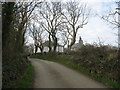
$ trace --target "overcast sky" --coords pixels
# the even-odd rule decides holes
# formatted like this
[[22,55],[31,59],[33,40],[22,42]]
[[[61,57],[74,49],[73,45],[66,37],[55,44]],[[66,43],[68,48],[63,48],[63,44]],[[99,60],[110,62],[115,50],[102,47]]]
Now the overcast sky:
[[[83,40],[84,44],[87,43],[93,44],[95,41],[97,44],[100,38],[100,41],[107,45],[108,44],[115,46],[117,46],[118,36],[116,34],[118,33],[118,29],[116,28],[117,29],[113,29],[114,27],[101,19],[98,15],[100,15],[100,16],[108,13],[110,9],[113,9],[115,12],[116,5],[115,1],[117,0],[84,0],[82,1],[86,2],[87,5],[90,9],[91,7],[91,14],[89,18],[88,24],[84,26],[84,27],[80,29],[77,36],[77,41],[75,42],[78,42],[79,38],[79,36],[81,36]],[[59,0],[62,1],[72,1],[70,0]],[[30,38],[28,39],[32,41],[32,39]],[[73,0],[76,1],[80,1],[78,0]],[[53,0],[51,1],[55,1],[57,0]]]
[[[91,16],[90,16],[88,24],[81,29],[80,31],[79,29],[79,33],[78,37],[80,35],[82,38],[85,44],[87,41],[87,43],[91,43],[91,44],[95,42],[98,42],[100,38],[101,42],[103,42],[105,44],[109,44],[115,46],[117,46],[118,36],[116,34],[118,33],[118,29],[116,29],[118,28],[114,29],[113,25],[108,24],[108,23],[103,20],[98,16],[99,15],[101,16],[105,14],[109,14],[107,13],[111,10],[109,9],[113,9],[115,12],[116,4],[114,1],[107,0],[110,2],[102,1],[98,0],[98,2],[96,2],[97,0],[96,1],[92,0],[94,2],[87,2],[87,4],[91,9],[93,15]],[[99,14],[97,16],[96,14],[97,14]]]

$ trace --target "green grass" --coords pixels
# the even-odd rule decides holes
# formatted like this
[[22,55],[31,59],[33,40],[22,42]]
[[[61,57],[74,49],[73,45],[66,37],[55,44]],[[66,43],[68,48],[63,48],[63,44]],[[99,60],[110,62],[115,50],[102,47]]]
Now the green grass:
[[102,82],[107,84],[108,85],[112,86],[114,88],[119,88],[120,90],[120,84],[118,82],[110,80],[110,79],[106,77],[102,77],[101,80]]
[[86,69],[77,65],[73,64],[72,62],[63,60],[59,60],[55,58],[54,58],[43,57],[39,59],[44,59],[45,60],[57,62],[62,64],[68,67],[78,71],[86,75],[91,77],[93,79],[103,83],[109,87],[118,88],[120,89],[120,84],[118,82],[110,80],[109,78],[104,76],[102,77],[99,76],[99,74],[91,73]]
[[32,65],[30,63],[25,73],[20,81],[16,86],[16,88],[32,88],[33,77],[34,73],[34,69]]
[[28,66],[25,72],[21,77],[20,79],[15,81],[11,81],[6,87],[7,88],[32,88],[33,77],[34,73],[34,69],[32,65],[30,64],[32,63],[28,64]]

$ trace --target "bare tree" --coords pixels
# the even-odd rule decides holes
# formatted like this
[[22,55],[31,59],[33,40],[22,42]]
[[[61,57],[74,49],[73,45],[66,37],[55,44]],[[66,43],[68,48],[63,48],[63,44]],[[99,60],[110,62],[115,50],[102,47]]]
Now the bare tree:
[[66,20],[67,24],[66,25],[67,32],[68,32],[71,38],[71,41],[69,46],[70,50],[72,46],[76,41],[76,37],[78,30],[88,23],[88,18],[90,11],[90,9],[89,11],[86,5],[86,4],[81,3],[81,4],[77,2],[68,2],[64,5],[67,6],[65,8],[65,12],[61,15],[63,15],[65,20]]
[[63,45],[64,50],[65,48],[66,47],[64,46],[69,45],[69,34],[66,33],[68,32],[63,32],[61,36]]
[[39,9],[39,13],[41,18],[40,22],[43,28],[48,32],[49,36],[48,35],[49,41],[49,52],[51,52],[51,43],[53,40],[54,48],[53,50],[55,53],[56,49],[58,43],[57,36],[56,37],[57,32],[60,28],[60,25],[63,23],[61,17],[62,19],[61,14],[61,10],[62,12],[61,7],[61,3],[59,2],[55,2],[47,3],[49,2],[45,2],[43,3],[42,3],[41,7]]
[[[17,30],[16,40],[17,48],[19,48],[19,50],[23,50],[22,46],[24,46],[25,38],[25,36],[24,38],[27,29],[28,21],[30,20],[31,16],[32,13],[38,4],[37,2],[33,0],[32,2],[21,2],[17,1],[16,4],[17,10],[15,11],[14,18],[16,18],[16,22],[15,25],[16,23],[15,27]],[[41,3],[40,1],[39,3]]]
[[65,22],[63,25],[62,23],[61,29],[60,33],[61,31],[60,35],[61,33],[61,39],[63,48],[65,49],[65,45],[68,49],[69,48],[70,38],[71,40],[70,35],[71,34],[69,34],[67,29],[66,26],[67,26]]
[[[115,8],[117,10],[115,11],[111,9],[109,10],[109,12],[101,17],[103,20],[107,21],[110,24],[114,25],[115,28],[117,28],[120,27],[120,23],[118,19],[119,19],[120,12],[119,11],[120,11],[120,1],[119,2],[115,2],[116,3],[116,7],[117,7],[117,4],[118,4],[118,8]],[[118,10],[118,11],[117,11]]]
[[120,55],[120,1],[114,3],[116,3],[116,7],[118,8],[114,8],[117,10],[112,10],[111,8],[109,13],[106,14],[108,15],[103,15],[101,18],[106,21],[110,24],[113,25],[114,28],[118,28],[118,35],[117,33],[118,37],[118,43],[117,41],[118,45],[118,49],[119,47],[118,53],[119,51],[119,57]]
[[42,54],[43,50],[44,46],[43,45],[44,37],[43,33],[44,35],[44,30],[43,29],[39,24],[38,28],[35,24],[35,21],[34,23],[29,25],[29,29],[30,33],[29,35],[33,38],[34,42],[35,50],[35,54],[38,50],[39,47],[40,50]]

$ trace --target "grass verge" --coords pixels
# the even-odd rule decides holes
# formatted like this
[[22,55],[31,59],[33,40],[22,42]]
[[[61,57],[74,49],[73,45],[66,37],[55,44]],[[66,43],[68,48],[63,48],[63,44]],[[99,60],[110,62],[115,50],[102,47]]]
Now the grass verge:
[[25,73],[20,81],[16,86],[16,88],[32,88],[33,77],[34,73],[34,69],[32,65],[30,64],[29,64],[27,69]]
[[6,88],[32,88],[33,78],[34,73],[34,69],[32,65],[30,64],[32,63],[29,63],[26,70],[25,69],[25,73],[21,76],[19,80],[13,81],[12,81],[8,84]]
[[120,84],[118,82],[111,80],[107,77],[103,76],[104,77],[100,77],[99,74],[91,73],[86,69],[77,65],[76,65],[71,62],[63,60],[57,60],[54,58],[38,58],[40,59],[44,59],[45,60],[57,62],[62,64],[68,67],[78,71],[86,75],[91,77],[91,78],[100,82],[101,82],[107,86],[111,88],[119,88],[120,90]]

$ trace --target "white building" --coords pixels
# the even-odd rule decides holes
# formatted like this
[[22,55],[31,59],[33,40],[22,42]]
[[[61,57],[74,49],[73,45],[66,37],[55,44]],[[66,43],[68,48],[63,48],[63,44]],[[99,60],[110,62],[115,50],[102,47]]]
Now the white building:
[[[43,51],[44,52],[49,52],[49,46],[48,48],[49,44],[49,41],[47,41],[43,43],[44,48]],[[63,46],[62,46],[58,44],[56,50],[56,52],[63,52]],[[52,49],[53,51],[54,46],[53,45],[53,41],[51,44]]]
[[83,46],[83,41],[80,36],[79,41],[80,42],[75,44],[71,47],[71,51],[75,51],[79,49]]

